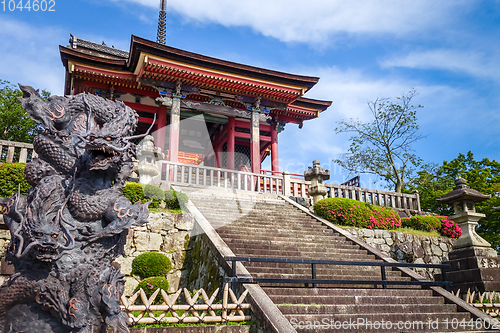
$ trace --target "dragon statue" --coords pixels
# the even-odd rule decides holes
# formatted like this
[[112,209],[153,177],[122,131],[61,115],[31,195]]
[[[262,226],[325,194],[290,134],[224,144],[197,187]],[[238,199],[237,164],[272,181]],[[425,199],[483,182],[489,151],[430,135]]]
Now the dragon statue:
[[44,101],[32,87],[19,85],[24,95],[18,98],[31,118],[42,128],[32,143],[38,156],[25,166],[25,178],[33,186],[26,197],[16,192],[11,198],[0,199],[5,221],[11,232],[11,241],[7,249],[6,260],[14,265],[15,272],[0,288],[0,333],[16,332],[59,333],[101,333],[111,326],[114,332],[128,333],[126,314],[121,311],[119,303],[124,287],[123,276],[113,262],[124,250],[128,228],[145,224],[148,217],[148,204],[132,204],[120,193],[133,169],[132,158],[135,154],[135,145],[131,143],[138,119],[137,113],[122,103],[104,99],[88,93],[65,97],[53,96]]

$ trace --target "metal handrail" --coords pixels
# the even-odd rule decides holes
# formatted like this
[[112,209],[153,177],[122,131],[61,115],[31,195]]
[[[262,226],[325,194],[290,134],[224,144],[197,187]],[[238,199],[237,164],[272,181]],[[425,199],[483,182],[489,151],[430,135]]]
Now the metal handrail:
[[[384,289],[387,289],[387,285],[409,285],[432,286],[444,286],[447,291],[452,283],[446,280],[446,271],[452,267],[447,264],[428,264],[380,262],[350,261],[325,260],[307,259],[281,258],[249,257],[237,257],[229,256],[224,259],[232,262],[232,267],[231,276],[226,278],[226,282],[232,282],[232,288],[235,289],[238,282],[243,283],[296,283],[313,284],[313,288],[317,288],[317,284],[372,284],[376,287],[381,284]],[[284,263],[311,264],[311,279],[290,279],[238,277],[236,269],[238,260],[240,262],[263,262]],[[379,266],[381,269],[382,280],[342,280],[316,279],[316,264],[326,265],[368,266]],[[420,280],[414,281],[387,281],[385,267],[436,268],[441,269],[443,281],[424,281]]]

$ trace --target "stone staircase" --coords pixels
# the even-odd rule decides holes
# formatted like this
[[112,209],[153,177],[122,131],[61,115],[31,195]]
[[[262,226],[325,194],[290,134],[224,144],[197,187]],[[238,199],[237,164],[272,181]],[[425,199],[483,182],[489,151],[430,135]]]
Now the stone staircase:
[[[269,284],[259,284],[298,332],[453,332],[457,331],[476,332],[480,326],[468,326],[469,322],[476,325],[478,321],[468,312],[458,312],[456,304],[445,304],[445,298],[434,294],[433,290],[418,286],[390,286],[386,289],[370,284],[320,285],[316,288],[307,287],[303,284]],[[198,191],[187,192],[194,205],[205,217],[236,256],[314,259],[353,261],[382,261],[347,238],[280,198],[267,196],[235,196],[205,193]],[[250,262],[243,264],[254,278],[311,278],[311,265],[304,264]],[[380,268],[367,266],[345,266],[317,265],[317,279],[356,280],[381,280]],[[410,277],[404,275],[400,270],[387,267],[387,280],[410,281]]]

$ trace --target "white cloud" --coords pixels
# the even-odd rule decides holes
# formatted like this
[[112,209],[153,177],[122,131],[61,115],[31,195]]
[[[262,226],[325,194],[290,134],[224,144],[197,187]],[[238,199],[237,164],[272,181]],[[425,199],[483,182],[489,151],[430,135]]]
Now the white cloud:
[[[411,1],[389,0],[360,0],[352,1],[330,0],[314,0],[306,2],[295,0],[242,0],[238,1],[230,0],[169,0],[168,5],[168,10],[178,13],[185,18],[201,22],[216,23],[226,26],[240,26],[249,27],[266,36],[273,37],[285,42],[324,43],[337,34],[388,34],[399,36],[438,29],[448,23],[460,9],[474,4],[463,0],[448,1],[444,0],[439,1],[427,0]],[[155,0],[126,0],[153,8],[158,8],[159,1]]]
[[[64,85],[64,69],[61,63],[57,46],[61,40],[67,39],[67,33],[50,27],[34,27],[22,22],[10,19],[4,16],[0,18],[0,39],[2,43],[0,50],[0,78],[6,80],[27,85],[31,85],[35,88],[45,89],[49,91],[53,94],[62,94]],[[44,38],[38,38],[34,36],[44,36]]]
[[381,62],[382,67],[403,67],[421,69],[435,69],[461,73],[474,77],[490,79],[500,82],[500,65],[498,61],[499,53],[489,47],[490,55],[476,51],[466,50],[456,50],[446,49],[432,50],[420,52],[414,52],[402,57],[397,57]]

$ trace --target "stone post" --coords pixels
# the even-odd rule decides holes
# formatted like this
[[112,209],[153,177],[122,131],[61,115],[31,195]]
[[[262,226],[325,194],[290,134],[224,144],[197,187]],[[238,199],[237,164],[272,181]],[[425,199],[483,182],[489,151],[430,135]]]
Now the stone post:
[[155,176],[159,175],[160,171],[156,161],[162,160],[164,156],[160,147],[155,147],[152,135],[148,135],[143,139],[138,148],[137,156],[138,158],[138,166],[139,182],[143,184],[150,184]]
[[330,170],[326,170],[322,168],[319,160],[313,160],[313,168],[309,167],[309,169],[304,172],[304,176],[306,181],[311,181],[309,188],[308,194],[313,198],[313,205],[318,201],[324,198],[327,193],[327,188],[323,185],[323,180],[328,180],[330,177]]
[[282,185],[283,189],[283,195],[286,196],[290,196],[291,194],[291,190],[290,173],[286,171],[284,172],[283,173],[283,181]]

